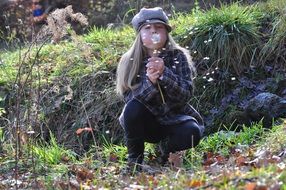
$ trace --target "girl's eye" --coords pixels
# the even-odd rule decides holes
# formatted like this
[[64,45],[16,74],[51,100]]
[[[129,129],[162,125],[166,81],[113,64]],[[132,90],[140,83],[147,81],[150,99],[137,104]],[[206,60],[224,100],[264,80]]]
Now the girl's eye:
[[146,29],[150,29],[152,27],[149,25],[147,25],[142,28]]

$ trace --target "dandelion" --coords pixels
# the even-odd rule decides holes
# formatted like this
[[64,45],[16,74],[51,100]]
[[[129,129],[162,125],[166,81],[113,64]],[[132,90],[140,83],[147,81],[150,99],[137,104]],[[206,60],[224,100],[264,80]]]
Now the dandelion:
[[155,44],[159,43],[161,40],[161,36],[158,34],[153,34],[151,38],[152,42]]

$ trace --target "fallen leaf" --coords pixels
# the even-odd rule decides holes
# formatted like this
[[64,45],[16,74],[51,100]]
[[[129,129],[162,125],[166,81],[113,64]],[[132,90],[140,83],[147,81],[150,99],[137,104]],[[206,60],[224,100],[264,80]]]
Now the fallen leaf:
[[245,185],[244,190],[255,190],[257,185],[256,183],[251,182],[246,184]]
[[173,167],[177,168],[182,167],[183,161],[183,156],[184,152],[182,151],[179,152],[171,153],[170,152],[168,160],[171,164]]
[[86,126],[85,128],[81,128],[77,129],[76,134],[79,135],[84,131],[92,132],[93,130],[91,127],[87,128]]
[[204,181],[195,179],[192,180],[188,182],[188,187],[195,188],[196,187],[200,187],[204,185]]

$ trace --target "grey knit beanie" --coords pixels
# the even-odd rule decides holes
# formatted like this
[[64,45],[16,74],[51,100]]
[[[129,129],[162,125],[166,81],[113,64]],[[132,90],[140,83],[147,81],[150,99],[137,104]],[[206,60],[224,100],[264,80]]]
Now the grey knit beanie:
[[146,24],[159,23],[161,23],[165,25],[167,29],[167,30],[169,33],[172,29],[170,25],[168,23],[168,18],[167,16],[161,7],[155,7],[153,8],[142,8],[139,13],[137,13],[134,17],[131,22],[134,28],[137,32],[139,32],[142,26]]

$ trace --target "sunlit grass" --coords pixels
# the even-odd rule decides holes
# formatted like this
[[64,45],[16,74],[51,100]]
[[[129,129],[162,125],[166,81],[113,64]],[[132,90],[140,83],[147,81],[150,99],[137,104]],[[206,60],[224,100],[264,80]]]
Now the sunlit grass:
[[39,158],[39,159],[42,163],[51,165],[58,164],[63,161],[65,160],[68,161],[75,161],[75,152],[74,154],[71,150],[67,150],[62,146],[57,143],[55,137],[52,135],[49,143],[45,143],[42,145],[34,145],[32,148],[32,150],[35,156]]
[[242,6],[236,3],[231,5],[223,5],[219,8],[213,8],[205,12],[201,11],[197,12],[196,21],[191,29],[187,31],[185,39],[183,41],[184,46],[189,45],[192,49],[197,51],[201,58],[205,57],[209,58],[208,68],[214,68],[218,67],[225,70],[228,70],[239,75],[244,69],[249,69],[250,65],[253,61],[253,59],[256,49],[259,45],[259,34],[258,30],[259,20],[262,16],[262,14],[256,6]]

